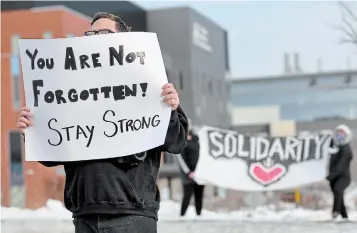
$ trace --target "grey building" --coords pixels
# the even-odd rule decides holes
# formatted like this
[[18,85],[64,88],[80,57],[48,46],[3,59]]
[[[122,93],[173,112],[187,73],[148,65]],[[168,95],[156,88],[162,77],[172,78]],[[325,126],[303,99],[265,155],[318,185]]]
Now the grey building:
[[318,119],[333,118],[357,119],[357,70],[352,70],[343,72],[330,72],[306,74],[293,74],[270,77],[266,77],[235,79],[230,81],[231,91],[230,101],[233,108],[252,107],[277,106],[280,110],[280,120],[311,121]]
[[180,94],[181,103],[188,116],[192,121],[194,125],[201,125],[205,124],[213,126],[227,128],[230,124],[230,118],[227,106],[227,102],[229,98],[226,80],[226,75],[229,70],[227,48],[227,34],[221,27],[190,8],[183,7],[181,8],[171,8],[148,11],[147,18],[148,31],[157,33],[164,60],[165,65],[168,78],[177,88]]

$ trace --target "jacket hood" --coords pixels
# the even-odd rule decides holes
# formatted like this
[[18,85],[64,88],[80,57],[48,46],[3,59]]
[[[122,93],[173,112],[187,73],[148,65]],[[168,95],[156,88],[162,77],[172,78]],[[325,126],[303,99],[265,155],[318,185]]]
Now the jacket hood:
[[335,130],[335,135],[338,130],[343,131],[346,135],[346,137],[341,144],[343,144],[341,145],[347,144],[352,141],[353,137],[353,134],[351,130],[347,125],[341,124],[342,125],[338,125]]

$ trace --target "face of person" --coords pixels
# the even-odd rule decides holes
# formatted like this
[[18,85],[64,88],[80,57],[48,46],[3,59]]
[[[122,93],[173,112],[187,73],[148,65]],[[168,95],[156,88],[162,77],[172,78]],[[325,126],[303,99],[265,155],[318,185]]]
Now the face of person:
[[346,132],[345,132],[342,130],[337,130],[335,133],[335,140],[336,138],[337,142],[342,143],[344,143],[347,138]]
[[336,137],[341,138],[339,139],[344,139],[346,137],[346,133],[342,130],[337,130],[336,133]]
[[94,22],[94,23],[86,34],[87,36],[94,35],[97,33],[100,34],[105,34],[114,33],[118,32],[117,25],[118,24],[114,21],[106,18],[101,18]]

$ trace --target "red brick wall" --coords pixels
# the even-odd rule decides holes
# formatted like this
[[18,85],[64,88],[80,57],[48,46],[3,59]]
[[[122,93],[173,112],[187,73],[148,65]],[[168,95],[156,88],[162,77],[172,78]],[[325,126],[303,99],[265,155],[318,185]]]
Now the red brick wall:
[[[1,119],[1,191],[2,205],[6,206],[10,206],[10,167],[8,137],[8,132],[12,130],[16,130],[16,123],[20,112],[13,109],[12,104],[12,81],[10,66],[11,40],[11,36],[16,34],[23,38],[42,38],[44,32],[51,32],[54,38],[58,37],[63,38],[68,34],[72,34],[78,36],[83,35],[83,32],[88,29],[89,24],[89,20],[68,11],[62,10],[35,12],[28,10],[22,10],[18,11],[11,11],[1,12],[1,25],[2,29],[1,42],[1,51],[2,55],[1,60],[1,110],[2,114]],[[49,198],[53,198],[63,200],[64,177],[61,175],[56,175],[56,168],[46,168],[36,162],[24,162],[24,173],[26,192],[26,208],[37,208],[43,206]],[[24,101],[23,92],[21,88],[22,98]],[[26,105],[23,100],[21,105]]]

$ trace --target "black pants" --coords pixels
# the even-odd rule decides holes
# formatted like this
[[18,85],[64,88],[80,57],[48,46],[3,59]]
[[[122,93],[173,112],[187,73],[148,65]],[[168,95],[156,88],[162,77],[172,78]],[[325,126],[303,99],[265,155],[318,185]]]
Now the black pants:
[[192,194],[194,193],[194,197],[196,210],[197,215],[201,215],[201,212],[203,204],[203,199],[204,187],[203,185],[199,185],[195,183],[191,183],[193,184],[187,184],[183,185],[183,198],[181,208],[181,216],[184,216],[189,205]]
[[94,215],[89,215],[77,217],[74,219],[75,233],[157,233],[157,222],[155,219],[147,217],[132,215],[123,215],[121,216],[96,214]]
[[331,190],[333,194],[333,208],[332,210],[333,212],[341,214],[342,218],[348,218],[348,216],[344,201],[344,193],[345,189],[349,186],[350,182],[350,178],[346,178],[342,177],[344,178],[338,178],[330,183]]

